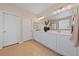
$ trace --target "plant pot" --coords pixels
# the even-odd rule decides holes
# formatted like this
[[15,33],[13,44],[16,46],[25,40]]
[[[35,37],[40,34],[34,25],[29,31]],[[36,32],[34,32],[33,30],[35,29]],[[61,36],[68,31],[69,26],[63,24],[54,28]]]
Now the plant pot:
[[50,31],[50,28],[45,26],[44,29],[44,30],[46,33],[49,29]]

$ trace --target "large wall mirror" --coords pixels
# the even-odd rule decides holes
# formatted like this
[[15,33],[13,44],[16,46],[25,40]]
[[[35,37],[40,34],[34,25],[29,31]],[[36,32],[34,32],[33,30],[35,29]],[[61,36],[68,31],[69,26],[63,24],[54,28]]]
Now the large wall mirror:
[[65,17],[67,18],[59,19],[50,19],[52,20],[45,19],[40,20],[37,22],[33,22],[33,29],[37,31],[44,31],[44,27],[46,26],[45,23],[45,21],[49,20],[47,21],[49,21],[49,25],[48,23],[47,27],[49,27],[51,31],[58,30],[62,30],[71,31],[72,29],[72,21],[73,21],[72,17]]
[[53,20],[53,19],[48,21],[50,21],[50,29],[53,30],[71,30],[72,26],[72,19],[70,18],[62,18],[64,19],[59,19]]

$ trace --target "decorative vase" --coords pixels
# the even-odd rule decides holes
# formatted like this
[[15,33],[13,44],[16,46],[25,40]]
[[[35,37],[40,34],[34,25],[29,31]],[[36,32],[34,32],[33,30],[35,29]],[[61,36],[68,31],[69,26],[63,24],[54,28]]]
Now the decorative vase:
[[49,29],[50,31],[50,28],[45,26],[44,29],[44,30],[46,33]]

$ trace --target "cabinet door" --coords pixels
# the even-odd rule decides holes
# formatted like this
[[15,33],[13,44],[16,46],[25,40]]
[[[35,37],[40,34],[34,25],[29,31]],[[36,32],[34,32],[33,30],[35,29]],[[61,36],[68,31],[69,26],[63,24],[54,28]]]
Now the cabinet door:
[[56,35],[52,33],[44,33],[44,44],[49,48],[55,51],[56,51]]
[[78,57],[79,55],[79,47],[77,47],[77,53],[76,51]]
[[34,34],[35,40],[39,42],[49,48],[53,50],[56,50],[56,35],[51,33],[39,32],[35,32]]
[[44,40],[44,34],[41,32],[34,32],[33,35],[34,39],[39,42],[43,44]]
[[37,32],[33,32],[33,39],[37,41],[38,38],[37,35],[38,37]]
[[20,21],[17,16],[13,15],[14,14],[3,13],[4,19],[4,23],[5,21],[4,25],[5,23],[4,29],[5,27],[4,32],[5,32],[4,35],[3,45],[6,46],[17,43],[22,39],[18,37],[21,37],[17,35],[20,35],[18,33],[21,31],[17,28],[21,26],[17,24],[19,24],[18,21]]
[[65,55],[72,56],[76,55],[76,47],[74,47],[73,43],[70,39],[70,36],[58,35],[57,38],[57,50],[60,54]]
[[77,52],[76,50],[77,56],[79,56],[79,46],[75,47],[77,48]]
[[2,47],[3,39],[3,22],[2,13],[0,13],[0,49]]

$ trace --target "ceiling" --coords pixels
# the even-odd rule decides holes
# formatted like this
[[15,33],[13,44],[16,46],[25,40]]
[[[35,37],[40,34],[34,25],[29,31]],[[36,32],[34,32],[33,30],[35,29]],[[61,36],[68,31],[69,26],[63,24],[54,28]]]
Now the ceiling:
[[[61,5],[64,5],[64,3],[16,3],[15,5],[20,7],[26,10],[28,10],[32,13],[36,15],[40,15],[41,17],[42,13],[44,16],[44,14],[48,14],[48,13],[51,9],[52,11]],[[49,11],[49,9],[50,9],[50,10]],[[51,13],[51,12],[50,11],[50,13]]]
[[35,14],[38,14],[42,12],[52,6],[53,6],[53,8],[58,5],[60,4],[58,3],[59,4],[55,3],[17,3],[19,4],[15,4],[18,6],[25,9],[30,11],[31,12]]
[[16,4],[16,5],[28,10],[35,14],[39,14],[40,13],[49,7],[53,5],[56,5],[54,4],[48,4],[36,3],[25,3],[27,4],[23,3],[21,4]]

